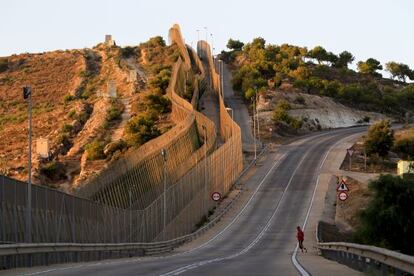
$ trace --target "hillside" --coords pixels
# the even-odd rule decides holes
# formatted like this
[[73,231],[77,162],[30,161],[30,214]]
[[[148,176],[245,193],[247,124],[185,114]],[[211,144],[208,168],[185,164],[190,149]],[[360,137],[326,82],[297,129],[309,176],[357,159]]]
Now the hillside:
[[[309,50],[303,47],[286,44],[280,45],[267,44],[263,38],[256,38],[252,42],[245,44],[239,41],[230,39],[227,46],[231,51],[223,51],[220,56],[229,66],[232,70],[233,76],[233,88],[241,93],[247,104],[251,105],[251,99],[256,97],[258,110],[263,112],[261,118],[264,135],[270,127],[279,134],[291,134],[326,128],[344,127],[377,120],[386,117],[396,120],[403,120],[406,113],[414,110],[414,85],[404,82],[409,79],[414,79],[414,72],[405,65],[393,62],[387,63],[384,67],[377,61],[371,58],[366,61],[357,62],[358,72],[347,67],[356,59],[349,52],[345,51],[337,55],[319,46]],[[384,68],[388,70],[396,80],[384,78],[378,71]]]
[[[16,55],[0,58],[0,169],[5,175],[22,180],[27,179],[27,117],[27,105],[22,96],[22,86],[28,85],[32,86],[33,118],[33,148],[34,182],[51,186],[68,191],[74,187],[83,183],[90,177],[98,173],[112,161],[123,155],[129,148],[136,147],[162,134],[174,125],[169,117],[170,103],[165,94],[169,81],[172,65],[180,55],[175,45],[167,46],[161,37],[155,37],[146,42],[134,47],[122,47],[101,43],[91,49],[85,49]],[[36,153],[36,142],[37,138],[46,138],[49,142],[49,158],[40,158]]]

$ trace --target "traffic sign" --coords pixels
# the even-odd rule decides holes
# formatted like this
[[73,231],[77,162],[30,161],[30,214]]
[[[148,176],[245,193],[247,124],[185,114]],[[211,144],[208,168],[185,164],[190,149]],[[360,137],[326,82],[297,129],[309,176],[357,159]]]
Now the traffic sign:
[[343,201],[347,200],[348,196],[349,195],[345,192],[340,192],[338,196],[338,198],[342,201]]
[[353,153],[354,153],[354,149],[350,148],[348,148],[347,151],[348,155],[352,157]]
[[215,201],[219,201],[221,198],[221,194],[218,192],[213,192],[211,196],[212,200]]
[[338,185],[337,190],[338,191],[349,191],[349,190],[348,186],[347,186],[345,181],[342,179],[340,184]]

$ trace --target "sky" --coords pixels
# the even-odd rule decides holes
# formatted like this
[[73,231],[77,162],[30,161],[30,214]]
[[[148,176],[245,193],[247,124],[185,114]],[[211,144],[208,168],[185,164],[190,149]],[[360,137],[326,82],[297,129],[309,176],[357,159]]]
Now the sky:
[[67,49],[91,47],[103,41],[105,34],[111,34],[118,45],[136,45],[147,40],[152,36],[161,35],[168,41],[168,29],[175,23],[180,24],[186,43],[195,46],[198,38],[211,40],[216,53],[224,49],[229,38],[238,39],[246,43],[256,37],[263,37],[268,43],[277,44],[287,43],[310,48],[320,45],[336,54],[346,49],[355,55],[357,61],[373,57],[384,63],[390,61],[402,62],[414,69],[414,1],[410,0],[284,0],[253,0],[217,0],[203,1],[177,0],[173,1],[149,0],[66,0],[0,0],[0,57],[25,52],[41,52],[59,49]]

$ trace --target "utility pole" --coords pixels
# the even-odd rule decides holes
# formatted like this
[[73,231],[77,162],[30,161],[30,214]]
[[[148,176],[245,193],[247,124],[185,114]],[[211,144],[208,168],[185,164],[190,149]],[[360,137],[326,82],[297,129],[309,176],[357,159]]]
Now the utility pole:
[[32,227],[31,223],[32,219],[31,202],[31,192],[32,188],[31,177],[32,173],[31,172],[32,163],[31,159],[32,151],[32,110],[31,91],[31,87],[26,85],[23,89],[23,98],[28,101],[28,112],[29,114],[28,131],[29,148],[28,155],[28,180],[27,191],[26,220],[26,238],[25,236],[26,243],[32,243]]
[[164,161],[164,171],[163,176],[164,184],[163,203],[163,240],[166,240],[166,218],[167,214],[166,201],[167,181],[167,156],[165,148],[160,151]]

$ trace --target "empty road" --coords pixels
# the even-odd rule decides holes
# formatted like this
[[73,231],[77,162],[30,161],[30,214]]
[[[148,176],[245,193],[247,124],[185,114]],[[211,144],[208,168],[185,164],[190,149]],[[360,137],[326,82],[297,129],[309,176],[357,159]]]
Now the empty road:
[[[316,134],[297,141],[292,144],[281,146],[264,157],[259,163],[255,174],[245,183],[246,193],[251,196],[248,202],[234,218],[223,218],[229,221],[228,226],[221,231],[206,243],[199,245],[192,250],[186,252],[179,248],[169,256],[110,260],[88,263],[66,264],[40,268],[12,270],[6,273],[33,273],[59,275],[210,275],[300,275],[292,263],[291,257],[296,245],[295,234],[296,226],[303,225],[308,213],[320,167],[329,149],[339,140],[363,130],[363,128],[351,128]],[[341,275],[355,275],[358,273],[340,265],[334,265],[335,271]],[[318,275],[332,275],[333,271],[323,271],[324,263],[329,261],[320,257],[315,265],[320,267]]]

